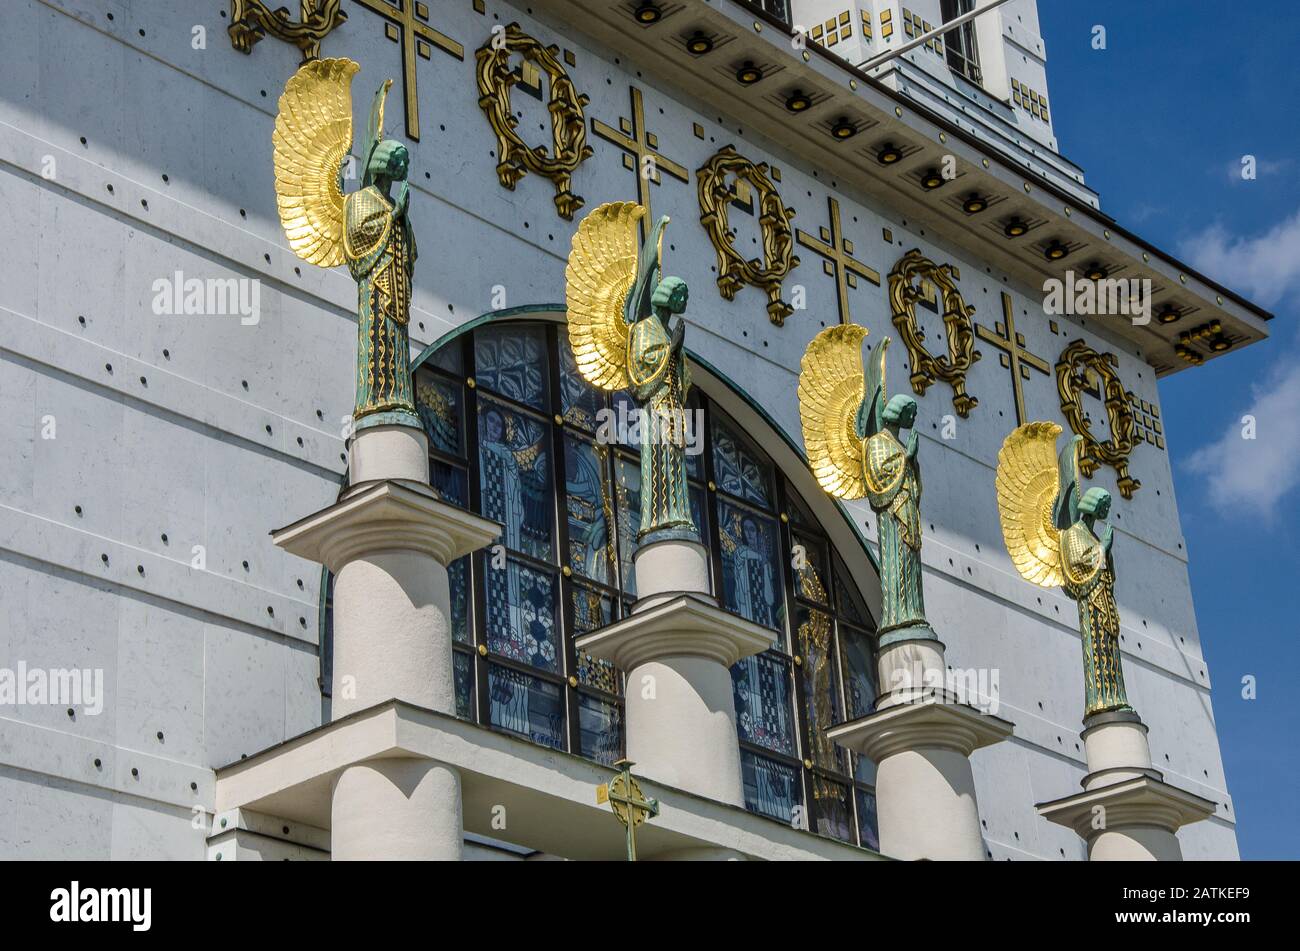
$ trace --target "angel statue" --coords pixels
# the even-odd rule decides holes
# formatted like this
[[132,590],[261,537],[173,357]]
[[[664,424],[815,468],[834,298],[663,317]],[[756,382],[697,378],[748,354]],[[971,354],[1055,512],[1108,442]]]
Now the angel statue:
[[660,260],[667,215],[659,220],[643,251],[638,250],[639,222],[647,210],[633,201],[602,204],[583,219],[573,238],[566,271],[566,299],[569,340],[579,373],[593,386],[607,391],[630,390],[640,410],[641,475],[639,544],[673,538],[699,540],[690,509],[686,469],[686,408],[689,379],[683,348],[688,287],[679,277],[662,277]]
[[288,81],[280,100],[273,136],[277,202],[283,228],[293,251],[307,262],[329,268],[345,262],[358,286],[358,334],[354,428],[387,424],[421,426],[413,400],[408,328],[416,247],[409,219],[408,151],[399,141],[383,138],[384,103],[392,81],[387,79],[376,93],[370,110],[361,189],[344,195],[342,174],[352,146],[351,80],[360,65],[344,58],[314,60],[303,65]]
[[868,369],[864,369],[862,343],[869,331],[851,323],[825,328],[810,342],[802,359],[798,390],[803,436],[810,467],[824,491],[838,499],[850,500],[866,497],[878,520],[882,594],[879,647],[903,641],[938,639],[926,619],[922,586],[920,502],[921,487],[917,433],[913,430],[905,446],[900,439],[900,430],[913,428],[917,411],[916,399],[903,393],[888,397],[886,382],[886,353],[890,338],[884,338]]
[[1112,496],[1102,488],[1092,487],[1081,495],[1078,456],[1081,437],[1073,436],[1057,456],[1056,442],[1063,428],[1054,422],[1032,422],[1018,427],[1006,438],[1000,451],[996,477],[997,496],[1005,545],[1022,578],[1041,587],[1063,587],[1067,595],[1077,602],[1085,672],[1085,719],[1097,713],[1132,710],[1126,699],[1119,646],[1120,620],[1114,595],[1113,528],[1107,524],[1098,538],[1096,524],[1108,515]]

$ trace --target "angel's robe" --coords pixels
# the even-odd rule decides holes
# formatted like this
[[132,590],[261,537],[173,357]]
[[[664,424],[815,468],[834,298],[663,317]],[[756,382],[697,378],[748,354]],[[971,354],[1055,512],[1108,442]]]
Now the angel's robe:
[[915,436],[907,449],[889,430],[881,430],[866,440],[864,470],[868,501],[877,516],[879,537],[882,596],[879,634],[885,644],[908,639],[932,639],[936,636],[926,620],[922,586],[920,504],[921,482],[915,455]]
[[1085,717],[1103,712],[1132,709],[1126,699],[1119,645],[1120,620],[1114,593],[1114,571],[1103,545],[1082,521],[1078,521],[1060,534],[1061,556],[1065,592],[1077,602],[1085,673]]
[[633,395],[642,411],[641,440],[641,521],[637,539],[643,539],[652,532],[669,531],[693,534],[695,530],[690,508],[685,459],[685,402],[689,381],[684,358],[673,346],[670,334],[658,317],[651,314],[631,326],[628,353],[628,373],[633,385]]
[[344,250],[349,269],[358,286],[358,336],[354,424],[375,413],[416,414],[412,388],[408,331],[413,273],[416,249],[408,218],[396,215],[394,204],[373,184],[346,196]]

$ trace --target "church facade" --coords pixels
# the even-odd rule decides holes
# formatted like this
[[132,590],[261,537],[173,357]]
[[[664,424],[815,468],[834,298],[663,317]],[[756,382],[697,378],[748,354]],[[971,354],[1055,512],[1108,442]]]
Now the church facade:
[[[1159,380],[1267,338],[1269,314],[1114,222],[1055,140],[1036,2],[935,0],[644,0],[324,0],[279,14],[260,3],[18,0],[0,42],[0,193],[11,212],[0,306],[5,479],[0,480],[0,675],[0,856],[7,858],[327,859],[334,857],[623,858],[630,811],[639,857],[795,859],[1133,857],[1236,858],[1235,813],[1221,761],[1160,406]],[[409,154],[409,385],[418,429],[363,424],[358,407],[358,285],[347,267],[315,267],[286,237],[272,137],[290,76],[322,57],[355,60],[353,129],[339,152],[348,193],[368,174],[363,132],[374,89],[393,78],[377,124]],[[641,204],[645,233],[665,214],[661,272],[685,281],[685,485],[698,545],[673,555],[637,536],[643,481],[635,393],[593,385],[570,341],[565,265],[582,219],[610,201]],[[832,499],[810,467],[800,415],[800,358],[825,329],[863,326],[869,362],[889,338],[887,392],[915,398],[925,616],[940,640],[896,650],[883,635],[881,524],[866,499]],[[1108,492],[1120,651],[1132,718],[1085,720],[1079,609],[1063,589],[1026,584],[1007,551],[996,480],[1004,440],[1035,420],[1078,438],[1081,479]],[[938,676],[939,713],[889,680],[911,665]]]

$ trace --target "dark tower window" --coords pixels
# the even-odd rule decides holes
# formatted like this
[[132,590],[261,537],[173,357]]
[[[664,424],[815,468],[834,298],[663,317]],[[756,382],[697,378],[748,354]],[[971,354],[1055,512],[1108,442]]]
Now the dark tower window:
[[[945,34],[945,48],[947,61],[950,68],[976,85],[982,85],[982,77],[979,62],[974,20],[970,20]],[[961,15],[975,9],[975,0],[941,0],[941,10],[943,22],[947,23]]]

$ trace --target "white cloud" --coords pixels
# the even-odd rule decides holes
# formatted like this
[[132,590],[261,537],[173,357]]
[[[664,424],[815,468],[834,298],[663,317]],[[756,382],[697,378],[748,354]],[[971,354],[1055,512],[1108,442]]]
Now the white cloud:
[[[1188,461],[1188,469],[1205,477],[1212,504],[1221,511],[1244,509],[1253,514],[1267,518],[1273,515],[1280,499],[1300,484],[1300,374],[1300,366],[1290,359],[1276,362],[1267,379],[1253,387],[1251,405],[1216,441],[1197,450]],[[1253,419],[1255,439],[1242,438],[1247,426],[1246,416]]]
[[1264,306],[1273,307],[1291,291],[1300,291],[1300,210],[1262,234],[1248,237],[1232,235],[1220,224],[1214,225],[1180,243],[1180,253],[1197,269]]

